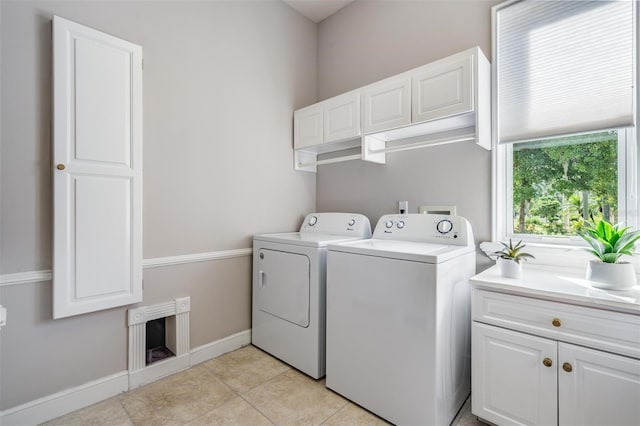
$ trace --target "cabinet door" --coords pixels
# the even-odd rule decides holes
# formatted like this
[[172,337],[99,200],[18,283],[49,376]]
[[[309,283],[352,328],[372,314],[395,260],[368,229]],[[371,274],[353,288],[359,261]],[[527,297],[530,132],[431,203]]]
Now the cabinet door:
[[54,163],[53,175],[54,203],[53,316],[58,318],[135,303],[142,300],[142,47],[56,16],[53,21]]
[[323,142],[323,110],[321,104],[317,104],[298,110],[294,112],[294,148],[297,149],[322,144]]
[[364,126],[364,132],[369,133],[381,131],[407,125],[411,123],[411,109],[410,90],[411,82],[409,76],[402,76],[398,78],[385,80],[380,83],[374,84],[366,88],[363,94]]
[[[557,342],[474,322],[472,328],[472,413],[482,419],[501,425],[557,425],[557,373],[556,364]],[[544,366],[545,358],[552,362],[550,366]]]
[[640,425],[640,360],[634,359],[560,342],[558,359],[559,389],[559,422],[563,425],[636,425]]
[[412,76],[412,122],[419,122],[442,118],[453,115],[472,111],[474,106],[473,97],[473,54],[465,57],[442,61],[426,67]]
[[354,93],[349,93],[341,95],[323,102],[324,117],[324,142],[334,142],[354,138],[360,136],[361,132],[360,123],[360,105],[361,101],[359,92]]

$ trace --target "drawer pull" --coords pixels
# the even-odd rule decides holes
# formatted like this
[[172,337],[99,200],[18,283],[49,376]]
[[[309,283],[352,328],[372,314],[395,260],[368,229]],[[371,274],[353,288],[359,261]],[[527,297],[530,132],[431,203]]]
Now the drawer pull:
[[560,319],[556,318],[555,317],[552,321],[552,325],[555,327],[559,327],[561,326],[561,322]]
[[543,359],[543,365],[546,367],[551,367],[553,364],[551,359],[547,357]]
[[564,371],[569,372],[573,371],[572,370],[572,365],[569,363],[565,362],[562,367]]

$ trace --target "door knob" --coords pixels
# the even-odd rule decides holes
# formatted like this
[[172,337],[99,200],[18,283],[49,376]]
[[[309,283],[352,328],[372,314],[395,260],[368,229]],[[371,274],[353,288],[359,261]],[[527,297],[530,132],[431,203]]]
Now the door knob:
[[572,365],[570,363],[566,362],[564,362],[562,367],[564,371],[569,372],[573,371],[572,370]]
[[551,367],[552,365],[553,364],[551,359],[547,357],[543,359],[543,365],[546,367]]
[[59,170],[63,170],[65,169],[65,165],[61,163],[62,164],[59,164],[55,167]]

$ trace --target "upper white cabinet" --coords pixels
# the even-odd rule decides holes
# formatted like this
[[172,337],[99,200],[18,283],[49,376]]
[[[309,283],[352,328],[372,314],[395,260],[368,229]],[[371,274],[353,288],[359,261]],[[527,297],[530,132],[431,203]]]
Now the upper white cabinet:
[[327,143],[334,142],[355,138],[361,136],[361,115],[360,113],[361,101],[359,92],[352,92],[332,98],[322,103],[323,108],[324,126],[324,138],[323,142]]
[[394,128],[405,126],[411,123],[411,77],[402,75],[398,78],[387,79],[381,82],[370,85],[363,90],[364,132],[368,134]]
[[[316,172],[316,165],[336,161],[330,160],[317,161],[318,154],[351,148],[360,147],[361,125],[361,98],[359,90],[337,96],[294,112],[294,168],[298,170]],[[338,160],[361,158],[353,155],[348,157],[342,157]]]
[[425,66],[422,71],[412,76],[412,121],[417,123],[473,111],[474,106],[473,81],[474,65],[473,67],[473,54],[445,61],[439,61],[431,65]]
[[294,112],[294,145],[296,149],[303,148],[323,143],[323,120],[322,105],[313,105]]
[[360,112],[361,101],[359,92],[350,92],[313,105],[294,112],[294,148],[298,149],[311,147],[327,143],[340,142],[348,139],[359,138],[361,134],[361,116]]
[[[397,75],[294,112],[294,132],[295,166],[297,170],[315,171],[318,164],[356,159],[380,163],[386,163],[385,153],[455,142],[472,141],[486,149],[491,148],[490,111],[490,64],[480,49],[476,47]],[[316,155],[361,146],[361,155],[350,155],[318,161]]]

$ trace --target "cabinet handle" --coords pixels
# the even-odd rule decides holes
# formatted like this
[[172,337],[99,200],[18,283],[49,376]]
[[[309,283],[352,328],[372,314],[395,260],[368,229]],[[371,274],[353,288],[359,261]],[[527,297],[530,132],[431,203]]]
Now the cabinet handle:
[[553,364],[552,360],[548,357],[543,359],[543,365],[546,367],[551,367]]
[[562,367],[564,371],[569,372],[573,371],[572,370],[572,365],[569,363],[565,362]]
[[552,325],[555,327],[559,327],[561,326],[561,322],[560,319],[556,318],[555,317],[552,321]]
[[63,170],[65,169],[65,165],[63,164],[59,164],[55,167],[59,170]]

